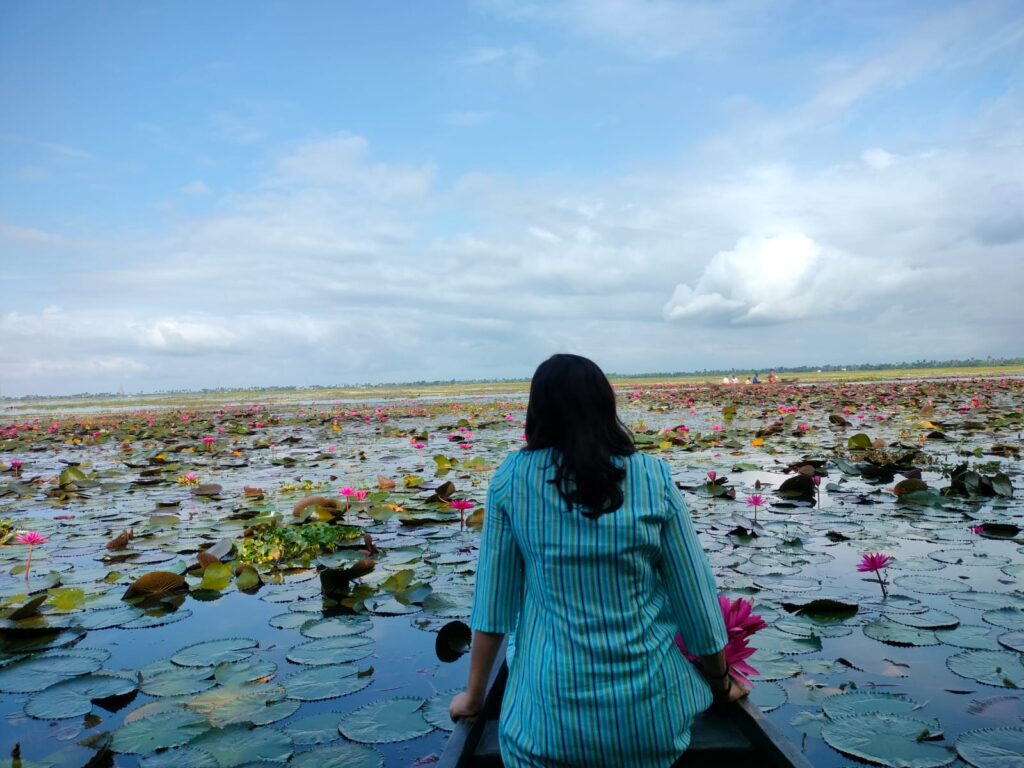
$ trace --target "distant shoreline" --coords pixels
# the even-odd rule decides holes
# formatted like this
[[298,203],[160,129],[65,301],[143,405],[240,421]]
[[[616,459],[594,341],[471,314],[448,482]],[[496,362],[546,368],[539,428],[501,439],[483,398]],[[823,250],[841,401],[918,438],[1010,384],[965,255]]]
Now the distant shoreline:
[[[92,411],[179,407],[206,407],[220,404],[253,403],[292,405],[338,401],[355,403],[382,400],[430,398],[523,395],[528,392],[529,379],[484,382],[449,382],[306,388],[264,388],[122,395],[110,394],[59,396],[27,396],[0,400],[0,413],[56,413],[81,410]],[[1024,376],[1024,364],[978,366],[913,368],[891,368],[803,372],[777,371],[780,381],[774,385],[766,384],[767,371],[761,372],[762,380],[759,387],[823,383],[861,383],[906,380],[936,380],[956,378],[989,378],[1005,376]],[[720,384],[724,372],[719,373],[619,375],[608,376],[617,389],[639,386],[703,384]],[[736,386],[744,388],[745,375]]]

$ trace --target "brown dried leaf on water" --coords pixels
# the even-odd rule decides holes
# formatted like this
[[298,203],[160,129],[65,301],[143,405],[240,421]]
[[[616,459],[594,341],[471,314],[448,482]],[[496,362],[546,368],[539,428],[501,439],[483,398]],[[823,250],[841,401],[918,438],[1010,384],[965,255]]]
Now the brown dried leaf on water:
[[210,497],[219,495],[223,489],[221,485],[216,483],[206,483],[195,487],[192,491],[193,495]]
[[781,431],[784,425],[784,422],[780,420],[758,430],[755,435],[757,437],[766,437],[777,433]]
[[244,486],[243,491],[244,496],[251,498],[260,499],[264,497],[264,490],[258,487]]
[[829,417],[829,422],[834,425],[842,427],[852,426],[852,423],[843,417],[837,414],[831,414]]
[[209,565],[215,563],[220,562],[220,559],[215,554],[211,554],[209,551],[204,551],[197,554],[197,563],[204,568]]
[[152,571],[135,580],[128,588],[122,597],[124,599],[136,596],[148,596],[168,594],[179,591],[188,591],[188,586],[183,576],[169,571]]
[[390,490],[396,488],[396,482],[390,479],[383,475],[378,475],[377,479],[378,489],[383,490]]
[[912,477],[903,480],[896,484],[893,490],[894,494],[898,497],[911,493],[919,491],[925,491],[929,489],[927,483],[919,478]]
[[476,508],[466,519],[465,522],[466,526],[476,529],[481,529],[483,525],[485,513],[484,507],[481,506]]
[[340,504],[338,500],[322,496],[310,496],[296,502],[293,508],[293,516],[300,516],[309,506],[316,506],[331,512],[335,512],[340,510]]
[[106,545],[106,549],[111,551],[125,549],[133,537],[131,529],[126,529],[121,534],[110,541]]

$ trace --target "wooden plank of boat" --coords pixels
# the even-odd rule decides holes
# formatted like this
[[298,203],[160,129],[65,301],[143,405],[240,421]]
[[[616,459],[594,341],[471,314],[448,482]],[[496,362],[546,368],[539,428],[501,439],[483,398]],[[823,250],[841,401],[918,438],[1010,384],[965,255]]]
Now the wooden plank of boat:
[[[705,712],[696,717],[692,731],[690,748],[672,768],[721,768],[725,765],[756,765],[760,768],[814,768],[796,746],[753,704],[745,699],[731,705],[721,712]],[[436,768],[503,768],[498,741],[498,719],[508,673],[505,661],[492,673],[481,715],[471,721],[464,720],[457,722]]]

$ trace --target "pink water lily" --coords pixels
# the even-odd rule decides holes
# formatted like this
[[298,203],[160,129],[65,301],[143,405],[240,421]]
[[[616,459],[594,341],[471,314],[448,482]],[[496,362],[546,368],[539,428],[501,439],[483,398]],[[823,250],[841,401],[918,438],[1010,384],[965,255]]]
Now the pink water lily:
[[26,583],[28,582],[31,567],[32,553],[33,546],[44,544],[48,541],[48,537],[34,531],[26,531],[16,535],[15,541],[28,546],[28,550],[24,575]]
[[343,487],[339,490],[339,494],[348,499],[356,494],[355,488],[347,486]]
[[355,491],[354,495],[358,501],[364,501],[368,494],[368,490],[360,489]]
[[861,562],[857,565],[858,572],[874,572],[878,580],[883,595],[883,599],[887,597],[887,592],[884,580],[881,575],[881,571],[889,566],[892,561],[890,556],[880,553],[867,553],[862,556]]
[[[750,647],[747,642],[752,635],[764,628],[766,624],[760,616],[752,613],[752,603],[742,598],[731,600],[726,595],[719,595],[719,602],[727,632],[728,640],[724,650],[729,673],[734,680],[749,688],[753,685],[749,677],[759,672],[745,661],[756,652],[756,647]],[[697,657],[687,651],[681,635],[676,634],[675,643],[690,661],[696,663]]]
[[757,509],[765,504],[763,497],[759,494],[753,494],[746,499],[746,503],[754,508],[754,521],[757,522]]
[[717,472],[713,470],[711,470],[707,472],[707,477],[709,481],[709,482],[714,483],[715,480],[717,476]]
[[460,512],[460,527],[464,527],[465,523],[465,511],[474,508],[475,504],[473,502],[466,499],[454,499],[450,501],[450,507]]

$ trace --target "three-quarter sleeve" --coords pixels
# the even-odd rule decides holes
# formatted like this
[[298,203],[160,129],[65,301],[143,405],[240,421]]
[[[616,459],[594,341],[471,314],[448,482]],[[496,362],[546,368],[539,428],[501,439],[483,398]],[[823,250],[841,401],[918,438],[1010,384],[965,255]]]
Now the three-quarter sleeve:
[[665,518],[662,529],[660,571],[666,587],[672,610],[687,650],[694,655],[711,655],[724,648],[727,642],[727,635],[717,593],[716,583],[681,494],[672,481],[668,466],[662,463],[661,467],[665,490]]
[[482,632],[507,633],[515,630],[523,596],[524,574],[523,559],[513,533],[510,516],[510,501],[515,459],[514,453],[496,470],[488,490],[483,530],[479,550],[473,605],[470,621],[471,628]]

